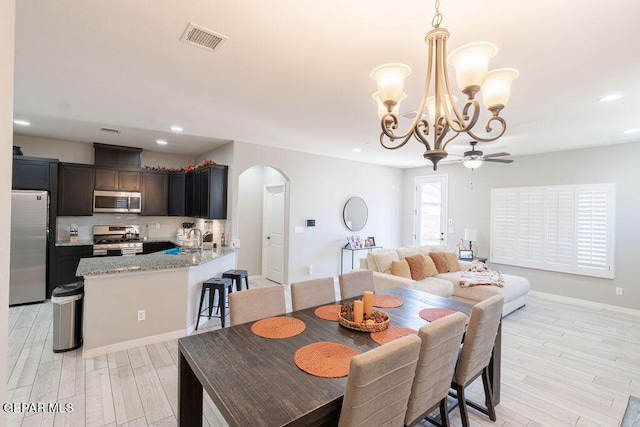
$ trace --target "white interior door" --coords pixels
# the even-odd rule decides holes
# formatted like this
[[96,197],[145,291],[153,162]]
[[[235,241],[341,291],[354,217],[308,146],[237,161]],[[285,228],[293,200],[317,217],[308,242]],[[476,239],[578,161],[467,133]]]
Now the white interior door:
[[264,194],[263,229],[263,271],[266,271],[265,278],[280,284],[283,284],[284,256],[284,229],[285,197],[285,190],[284,185],[277,185],[273,186],[266,186]]
[[447,244],[446,238],[447,216],[448,184],[448,177],[445,175],[416,177],[415,196],[414,225],[414,244],[419,245],[424,245]]

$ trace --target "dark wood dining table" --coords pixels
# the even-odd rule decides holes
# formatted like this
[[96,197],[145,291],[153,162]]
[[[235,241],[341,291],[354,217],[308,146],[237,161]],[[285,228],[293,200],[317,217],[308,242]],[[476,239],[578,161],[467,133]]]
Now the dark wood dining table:
[[[345,328],[335,321],[323,320],[314,314],[315,307],[285,314],[305,322],[306,328],[300,335],[283,339],[268,339],[256,335],[250,330],[253,322],[194,335],[179,339],[179,362],[178,421],[181,426],[202,426],[203,393],[204,389],[230,426],[312,426],[330,424],[338,419],[347,378],[322,378],[311,375],[298,368],[294,362],[294,353],[303,346],[322,341],[328,341],[346,345],[361,353],[380,346],[371,339],[370,334]],[[407,288],[397,287],[375,293],[401,297],[403,305],[396,308],[384,308],[391,318],[390,324],[417,330],[428,322],[419,316],[420,310],[431,307],[454,309],[470,316],[472,305]],[[500,371],[501,333],[499,329],[490,371],[493,380],[494,398],[498,403],[500,399]],[[335,303],[349,302],[353,299]]]

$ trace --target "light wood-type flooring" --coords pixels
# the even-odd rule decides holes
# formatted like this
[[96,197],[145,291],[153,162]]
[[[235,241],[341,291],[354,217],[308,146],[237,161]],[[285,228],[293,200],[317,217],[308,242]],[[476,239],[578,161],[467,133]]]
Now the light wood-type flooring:
[[[622,419],[629,395],[640,396],[640,312],[533,292],[526,306],[503,319],[502,401],[497,408],[498,420],[494,423],[472,411],[471,418],[473,426],[617,426]],[[5,415],[8,426],[83,426],[176,426],[177,402],[177,340],[148,345],[83,361],[80,350],[61,353],[52,353],[52,306],[50,302],[40,304],[13,307],[9,309],[8,369],[7,399],[12,403],[51,403],[72,404],[73,412],[10,412]],[[220,426],[227,425],[209,399],[205,396],[203,425]],[[220,328],[219,319],[212,319],[201,325],[198,332]],[[470,386],[469,396],[483,402],[481,384]],[[457,408],[451,415],[452,425],[460,426]],[[266,286],[271,282],[251,279],[252,286]]]

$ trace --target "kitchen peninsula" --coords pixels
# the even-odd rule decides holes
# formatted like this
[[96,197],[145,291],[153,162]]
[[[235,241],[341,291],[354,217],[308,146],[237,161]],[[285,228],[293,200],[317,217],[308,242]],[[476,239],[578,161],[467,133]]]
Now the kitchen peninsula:
[[187,335],[194,330],[201,286],[202,282],[212,277],[220,276],[226,270],[236,268],[236,249],[222,247],[217,249],[192,250],[173,255],[161,252],[145,255],[84,258],[79,263],[77,275],[84,276],[85,288],[83,322],[83,358],[89,358],[156,342],[179,338]]

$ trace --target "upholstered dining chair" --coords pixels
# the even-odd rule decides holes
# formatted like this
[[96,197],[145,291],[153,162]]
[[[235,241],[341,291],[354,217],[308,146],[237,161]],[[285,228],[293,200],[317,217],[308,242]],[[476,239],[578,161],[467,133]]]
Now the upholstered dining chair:
[[455,368],[462,339],[465,329],[466,316],[460,312],[443,317],[420,328],[419,333],[421,344],[418,362],[409,400],[404,422],[405,426],[413,426],[439,407],[442,426],[449,426],[447,403],[447,398]]
[[416,335],[409,335],[355,356],[351,360],[338,426],[342,427],[363,426],[401,426],[404,420],[416,366],[420,349],[421,341]]
[[260,288],[256,288],[230,293],[228,297],[229,301],[230,321],[231,326],[245,323],[273,316],[283,315],[286,311],[284,286],[279,285]]
[[311,307],[332,303],[336,301],[334,282],[334,277],[327,277],[316,279],[293,283],[290,286],[291,291],[292,307],[293,311],[301,310]]
[[[496,420],[495,408],[493,400],[492,387],[489,372],[489,366],[495,341],[502,315],[504,299],[501,295],[495,295],[480,302],[473,306],[469,322],[451,386],[455,390],[462,423],[464,427],[470,426],[467,410],[467,405],[489,416],[492,421]],[[464,390],[471,383],[481,374],[485,396],[485,408],[476,403],[466,400]]]
[[375,291],[375,287],[372,270],[358,270],[345,274],[339,275],[339,285],[342,299],[347,299],[364,295],[364,291]]

